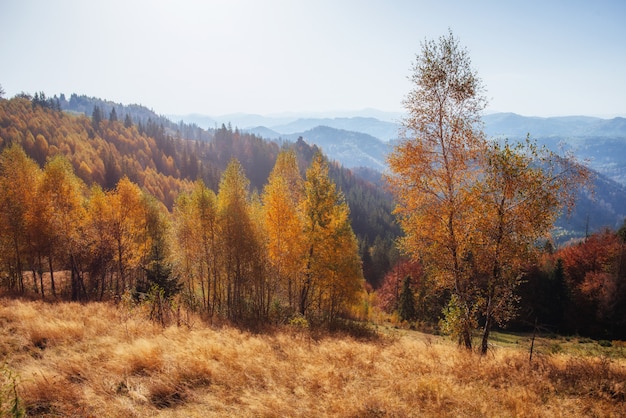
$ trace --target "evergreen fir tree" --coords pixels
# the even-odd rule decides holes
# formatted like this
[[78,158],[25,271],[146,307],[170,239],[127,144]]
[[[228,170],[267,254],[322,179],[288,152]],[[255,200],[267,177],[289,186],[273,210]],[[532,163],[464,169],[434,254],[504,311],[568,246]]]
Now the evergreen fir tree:
[[93,128],[95,131],[99,131],[100,127],[100,123],[102,119],[102,112],[99,106],[95,105],[92,114],[92,124]]
[[124,124],[125,127],[128,128],[132,127],[132,121],[130,115],[127,113],[125,117]]
[[398,313],[401,320],[413,321],[417,318],[416,311],[416,307],[415,296],[411,287],[411,276],[406,276],[403,282],[402,290],[400,294],[399,299]]

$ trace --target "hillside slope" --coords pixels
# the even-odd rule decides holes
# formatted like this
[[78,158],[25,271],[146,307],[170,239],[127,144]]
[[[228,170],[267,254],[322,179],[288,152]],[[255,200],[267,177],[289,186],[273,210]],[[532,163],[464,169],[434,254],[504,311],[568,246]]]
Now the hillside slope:
[[[163,202],[170,210],[180,191],[188,189],[193,181],[199,178],[213,191],[217,191],[221,174],[233,157],[239,160],[249,178],[251,189],[261,193],[282,146],[292,147],[297,153],[303,174],[318,148],[303,141],[280,145],[251,134],[224,126],[212,131],[195,128],[197,140],[184,138],[184,134],[192,128],[183,124],[159,124],[150,117],[144,122],[122,116],[128,107],[91,98],[92,108],[108,106],[120,113],[117,120],[106,115],[106,107],[100,110],[98,117],[60,111],[47,101],[40,103],[25,97],[18,97],[8,100],[0,100],[0,150],[14,143],[19,144],[41,167],[52,155],[63,154],[68,158],[78,176],[88,185],[99,184],[106,190],[114,188],[118,181],[125,176]],[[332,174],[333,178],[346,197],[350,209],[353,228],[362,245],[362,253],[368,252],[376,239],[385,241],[383,248],[389,249],[400,232],[391,215],[392,199],[389,193],[378,183],[368,181],[338,165],[333,165]],[[377,269],[376,278],[368,277],[371,283],[381,280],[386,268]],[[388,265],[388,256],[383,256],[383,264]],[[90,105],[82,103],[84,110]]]
[[[550,349],[557,344],[554,340],[536,341],[536,354],[533,363],[528,362],[528,338],[512,349],[499,346],[488,356],[478,359],[476,354],[458,350],[453,342],[440,337],[395,330],[392,336],[360,340],[344,335],[317,335],[295,327],[288,327],[267,334],[255,334],[226,327],[207,327],[195,317],[182,316],[181,326],[162,328],[147,320],[141,307],[98,303],[45,303],[3,299],[0,304],[0,349],[4,363],[0,380],[3,400],[13,400],[15,387],[20,405],[29,416],[334,416],[351,417],[410,416],[531,416],[535,417],[568,416],[619,416],[624,412],[626,365],[623,358],[609,358],[611,351],[594,344],[597,356],[550,355]],[[5,378],[10,373],[16,377],[15,383]]]

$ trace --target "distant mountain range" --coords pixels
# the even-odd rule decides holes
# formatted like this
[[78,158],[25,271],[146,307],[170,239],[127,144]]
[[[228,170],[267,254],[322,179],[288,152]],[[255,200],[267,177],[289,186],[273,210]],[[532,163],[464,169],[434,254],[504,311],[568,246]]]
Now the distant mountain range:
[[[489,137],[496,138],[523,139],[528,134],[539,142],[556,151],[569,151],[581,160],[587,160],[589,167],[598,172],[595,182],[595,197],[584,193],[580,196],[576,210],[570,218],[563,217],[558,221],[558,226],[564,237],[580,236],[582,230],[594,231],[603,226],[619,227],[626,216],[626,118],[605,119],[581,116],[540,118],[523,116],[511,113],[497,113],[484,116],[484,130]],[[398,114],[368,110],[361,112],[314,114],[281,114],[268,116],[237,114],[215,117],[199,115],[168,116],[168,120],[185,122],[172,124],[172,129],[190,125],[189,133],[195,133],[193,126],[208,129],[207,134],[224,124],[269,140],[294,142],[301,136],[305,142],[319,146],[329,158],[349,168],[363,167],[381,172],[386,169],[386,158],[397,139],[402,115]],[[135,114],[135,109],[125,106],[124,111],[131,111],[134,120],[144,119],[143,115]],[[163,117],[152,114],[152,118],[167,126]],[[79,104],[81,97],[74,97],[73,103]],[[108,112],[107,102],[100,105]],[[87,108],[70,110],[89,112]],[[183,136],[190,138],[188,133]]]
[[552,137],[619,137],[626,138],[626,118],[617,117],[612,119],[604,119],[593,117],[580,116],[554,117],[543,118],[539,117],[526,117],[511,113],[498,113],[484,116],[485,128],[486,135],[493,136],[524,137],[528,134],[535,138]]
[[[581,116],[544,118],[526,117],[511,113],[499,113],[484,116],[485,132],[490,138],[503,137],[518,141],[528,135],[555,152],[570,152],[598,173],[594,183],[595,196],[584,193],[579,197],[576,211],[568,218],[562,216],[557,225],[566,237],[573,237],[572,231],[593,231],[605,226],[615,228],[620,226],[626,216],[626,118],[605,119]],[[389,121],[381,121],[374,118],[353,117],[349,118],[302,118],[282,125],[258,126],[246,130],[264,138],[293,141],[299,137],[312,144],[319,146],[329,157],[348,167],[366,167],[381,171],[386,170],[386,156],[392,150],[400,125]]]
[[381,172],[386,169],[386,164],[385,157],[389,150],[389,143],[385,143],[374,137],[365,133],[350,131],[324,126],[318,126],[303,132],[289,135],[282,137],[294,142],[299,136],[309,143],[317,145],[330,158],[340,162],[344,166],[349,168],[358,167],[366,167],[373,168]]
[[523,139],[528,134],[540,143],[555,151],[565,151],[570,152],[593,169],[622,185],[626,185],[626,118],[617,117],[612,119],[604,119],[592,117],[580,116],[542,118],[534,117],[526,117],[510,113],[502,113],[484,116],[485,131],[489,137],[507,137],[511,139]]
[[[488,114],[483,118],[485,133],[490,137],[506,137],[513,140],[524,139],[528,133],[540,143],[555,151],[569,151],[582,160],[586,160],[591,168],[626,186],[626,118],[605,119],[581,116],[540,118],[541,117],[526,117],[511,113]],[[395,122],[368,117],[357,116],[351,117],[319,118],[306,117],[289,120],[250,115],[244,117],[240,115],[239,122],[254,122],[254,125],[234,125],[246,131],[267,139],[276,140],[293,140],[300,136],[307,141],[323,148],[330,158],[337,160],[347,167],[363,166],[380,170],[386,166],[386,156],[398,135],[400,127],[398,114]]]
[[[172,121],[183,121],[190,124],[195,124],[205,129],[219,128],[222,124],[226,125],[230,124],[234,127],[247,130],[261,126],[272,129],[279,133],[293,133],[299,130],[306,130],[321,125],[331,126],[340,129],[361,131],[367,127],[367,123],[362,122],[369,120],[376,125],[372,128],[375,132],[365,132],[384,140],[388,135],[392,138],[397,136],[397,123],[401,120],[402,114],[397,112],[389,112],[372,109],[365,109],[358,111],[319,112],[298,113],[288,112],[278,114],[266,115],[239,113],[229,114],[218,116],[210,116],[198,114],[176,115],[165,115]],[[299,126],[295,131],[289,125],[293,123]],[[361,123],[352,122],[347,119],[354,119],[361,120]],[[282,127],[286,127],[286,132],[283,132]]]

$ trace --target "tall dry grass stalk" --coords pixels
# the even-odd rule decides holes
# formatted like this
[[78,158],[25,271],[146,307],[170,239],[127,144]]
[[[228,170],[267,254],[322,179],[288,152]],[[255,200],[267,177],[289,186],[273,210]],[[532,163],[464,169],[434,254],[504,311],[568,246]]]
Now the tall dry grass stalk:
[[106,304],[44,303],[2,299],[0,305],[0,357],[20,378],[19,395],[29,416],[171,416],[186,417],[223,416],[300,417],[323,416],[361,417],[445,416],[533,416],[621,416],[625,407],[626,360],[622,359],[572,357],[564,354],[540,355],[529,365],[527,351],[500,348],[483,357],[460,350],[446,339],[412,332],[366,341],[358,341],[348,337],[311,338],[307,332],[279,331],[257,335],[227,327],[214,329],[196,324],[194,328],[162,328],[127,310]]

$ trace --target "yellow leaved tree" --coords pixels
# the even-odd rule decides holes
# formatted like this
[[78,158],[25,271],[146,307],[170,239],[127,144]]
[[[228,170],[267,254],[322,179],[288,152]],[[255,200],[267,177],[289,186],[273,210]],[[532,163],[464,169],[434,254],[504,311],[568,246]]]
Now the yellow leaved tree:
[[222,302],[226,317],[232,320],[243,320],[259,314],[261,310],[260,306],[254,304],[252,291],[254,280],[260,278],[256,270],[259,244],[250,211],[250,205],[249,182],[241,165],[237,160],[232,159],[222,176],[217,196],[218,222],[220,233],[220,245],[222,253]]
[[74,173],[71,163],[64,156],[58,155],[47,162],[44,168],[39,193],[39,197],[42,203],[50,207],[50,230],[53,235],[53,242],[56,247],[55,251],[61,259],[61,264],[70,267],[70,287],[72,300],[80,300],[88,297],[84,279],[81,253],[85,243],[83,239],[87,216],[85,205],[86,186]]
[[38,202],[36,197],[41,171],[35,162],[27,156],[23,149],[18,145],[12,145],[4,150],[0,156],[0,260],[4,263],[4,267],[8,274],[8,288],[15,291],[24,292],[23,272],[25,267],[25,260],[29,244],[28,240],[29,218],[28,214],[32,212],[34,205],[45,205],[45,202]]
[[[183,292],[189,306],[195,308],[200,307],[211,317],[220,300],[221,288],[218,265],[219,257],[216,195],[200,180],[195,183],[194,188],[190,193],[182,193],[175,202],[174,209],[174,239],[178,263],[177,268],[184,286]],[[200,294],[199,304],[196,297]]]
[[350,224],[349,209],[342,194],[336,190],[336,186],[329,177],[328,166],[321,153],[317,153],[307,171],[304,187],[304,198],[302,202],[304,221],[303,239],[306,245],[305,252],[305,271],[296,287],[299,295],[299,310],[302,315],[318,318],[326,322],[331,322],[355,301],[363,285],[363,279],[356,238]]
[[276,163],[270,175],[263,194],[264,214],[264,221],[266,233],[265,243],[271,271],[277,280],[276,286],[280,296],[287,301],[290,310],[295,312],[298,307],[297,290],[297,283],[302,277],[304,269],[306,246],[302,236],[304,225],[304,220],[300,205],[304,191],[303,180],[299,172],[297,159],[294,151],[283,151],[278,155]]
[[127,178],[123,177],[118,183],[114,190],[108,194],[109,203],[111,208],[109,215],[108,226],[115,245],[115,258],[117,266],[117,270],[114,292],[117,296],[129,289],[133,289],[139,274],[139,269],[146,246],[146,220],[143,202],[143,195],[141,189]]

